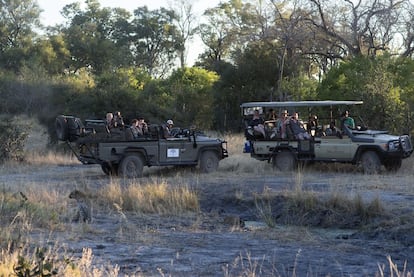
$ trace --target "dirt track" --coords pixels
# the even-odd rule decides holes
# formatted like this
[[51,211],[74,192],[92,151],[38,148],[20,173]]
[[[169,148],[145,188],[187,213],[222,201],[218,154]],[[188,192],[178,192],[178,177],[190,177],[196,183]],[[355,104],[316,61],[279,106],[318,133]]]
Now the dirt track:
[[[87,229],[79,224],[66,222],[63,231],[37,230],[35,234],[40,243],[58,241],[71,253],[80,256],[84,247],[92,248],[95,265],[119,264],[121,275],[166,276],[234,276],[251,273],[262,276],[375,276],[380,266],[385,265],[385,272],[389,271],[387,256],[402,270],[405,262],[409,271],[414,271],[414,235],[413,231],[414,199],[414,189],[411,175],[407,175],[407,169],[396,175],[365,176],[359,173],[322,172],[311,169],[302,173],[286,174],[271,171],[267,174],[244,173],[228,162],[212,175],[201,175],[185,171],[177,177],[176,170],[154,168],[146,171],[142,183],[162,175],[170,186],[174,186],[178,182],[187,184],[198,193],[201,209],[200,214],[186,215],[182,217],[166,217],[138,214],[126,214],[126,219],[120,219],[119,214],[94,210],[94,220]],[[359,195],[368,202],[375,198],[379,198],[387,213],[405,218],[400,227],[377,224],[375,228],[328,228],[295,226],[295,219],[291,219],[291,224],[281,224],[276,221],[276,226],[272,228],[266,226],[254,205],[253,196],[268,191],[276,194],[299,189],[324,194]],[[0,176],[0,182],[10,187],[19,187],[29,182],[32,187],[46,182],[50,185],[56,184],[61,194],[66,194],[80,183],[87,183],[97,187],[107,185],[111,181],[97,166],[68,165],[54,166],[36,170],[20,170]]]

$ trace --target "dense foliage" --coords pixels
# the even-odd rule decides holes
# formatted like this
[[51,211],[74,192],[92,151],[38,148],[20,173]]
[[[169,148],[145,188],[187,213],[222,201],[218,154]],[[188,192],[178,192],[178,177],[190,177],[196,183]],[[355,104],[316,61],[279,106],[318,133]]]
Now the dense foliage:
[[[358,112],[372,127],[407,133],[412,132],[412,116],[414,105],[413,61],[414,43],[412,20],[414,7],[409,0],[326,1],[302,0],[279,1],[275,0],[228,0],[204,12],[202,23],[197,25],[190,1],[180,0],[175,6],[153,10],[138,6],[132,14],[124,9],[101,7],[99,0],[86,0],[83,5],[75,2],[64,7],[62,11],[65,19],[62,25],[42,27],[39,21],[41,12],[35,0],[5,0],[0,5],[0,107],[2,113],[35,116],[52,131],[54,119],[58,114],[70,114],[85,118],[103,118],[107,111],[121,111],[128,122],[135,117],[143,116],[150,122],[159,123],[171,118],[184,127],[195,125],[200,128],[227,131],[239,131],[240,103],[247,101],[309,100],[332,99],[362,100],[366,103]],[[186,66],[184,55],[188,50],[188,41],[197,34],[206,46],[193,68]]]
[[14,160],[19,161],[23,159],[24,155],[24,147],[30,128],[27,124],[21,122],[17,122],[13,118],[6,116],[2,116],[0,119],[0,162],[7,160]]

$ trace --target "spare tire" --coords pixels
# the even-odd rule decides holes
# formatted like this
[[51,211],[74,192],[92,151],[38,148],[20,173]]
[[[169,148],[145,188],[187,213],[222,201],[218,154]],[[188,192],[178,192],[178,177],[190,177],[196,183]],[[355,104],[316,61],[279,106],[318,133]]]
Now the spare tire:
[[62,141],[67,141],[69,138],[69,132],[68,123],[66,118],[64,115],[60,115],[56,118],[55,122],[55,126],[57,138]]

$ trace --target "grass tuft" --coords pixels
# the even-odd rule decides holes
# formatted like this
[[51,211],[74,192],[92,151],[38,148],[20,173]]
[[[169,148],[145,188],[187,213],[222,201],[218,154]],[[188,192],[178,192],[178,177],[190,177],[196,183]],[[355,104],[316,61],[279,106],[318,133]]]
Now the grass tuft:
[[200,208],[198,198],[195,192],[186,185],[177,185],[171,186],[164,180],[142,184],[138,182],[133,182],[123,187],[118,183],[112,181],[110,185],[99,192],[101,200],[107,202],[116,204],[118,206],[117,210],[121,209],[125,211],[140,213],[151,213],[163,215],[177,215],[188,212],[198,212]]

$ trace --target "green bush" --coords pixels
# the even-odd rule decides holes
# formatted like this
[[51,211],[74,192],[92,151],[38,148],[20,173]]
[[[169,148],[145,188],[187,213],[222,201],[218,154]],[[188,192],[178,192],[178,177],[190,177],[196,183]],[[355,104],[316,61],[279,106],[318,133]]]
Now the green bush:
[[4,116],[0,116],[0,162],[4,162],[6,160],[15,160],[19,161],[23,160],[24,156],[24,148],[26,140],[28,136],[30,126],[24,123],[20,123],[16,120],[9,116]]

